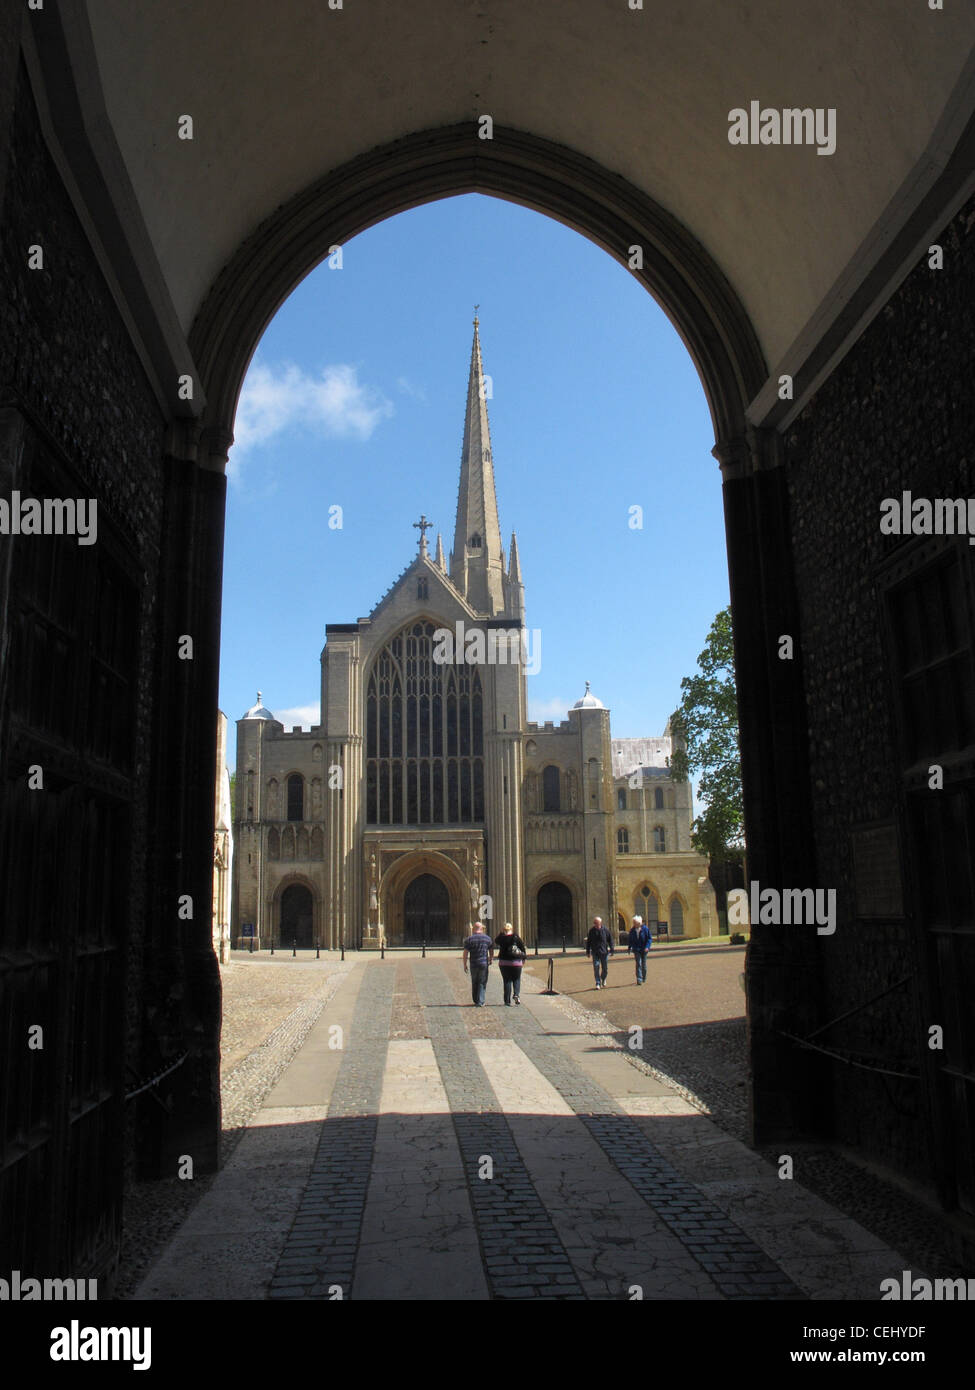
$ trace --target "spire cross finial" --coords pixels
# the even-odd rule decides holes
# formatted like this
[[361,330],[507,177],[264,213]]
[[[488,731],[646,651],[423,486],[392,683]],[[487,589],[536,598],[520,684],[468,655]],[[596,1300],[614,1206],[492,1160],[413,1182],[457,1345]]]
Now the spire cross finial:
[[475,313],[474,322],[474,326],[478,326],[478,318],[479,304],[474,306],[474,315]]
[[419,555],[427,555],[426,529],[432,529],[433,524],[426,519],[425,514],[421,514],[420,522],[413,523],[414,529],[420,530]]
[[257,703],[260,707],[262,700],[262,693],[259,689],[257,692]]

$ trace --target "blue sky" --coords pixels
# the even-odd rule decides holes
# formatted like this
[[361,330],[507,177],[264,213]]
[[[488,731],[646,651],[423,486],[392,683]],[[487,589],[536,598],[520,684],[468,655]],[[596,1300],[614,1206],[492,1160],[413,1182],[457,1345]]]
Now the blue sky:
[[[662,311],[626,269],[584,238],[546,217],[497,199],[471,195],[431,203],[388,220],[344,244],[341,269],[324,262],[299,285],[269,325],[251,362],[239,405],[229,469],[221,656],[221,706],[231,722],[228,757],[234,763],[235,723],[262,690],[264,702],[288,727],[317,720],[324,624],[365,617],[416,553],[415,521],[425,512],[450,548],[455,514],[474,304],[479,303],[484,369],[494,384],[488,404],[503,541],[517,531],[529,626],[541,633],[541,670],[528,678],[529,718],[559,720],[589,682],[610,710],[613,736],[658,735],[680,696],[680,678],[693,672],[713,617],[729,600],[720,479],[704,393],[688,354]],[[629,526],[633,505],[643,507],[643,529]],[[342,507],[342,529],[328,527],[332,506]]]

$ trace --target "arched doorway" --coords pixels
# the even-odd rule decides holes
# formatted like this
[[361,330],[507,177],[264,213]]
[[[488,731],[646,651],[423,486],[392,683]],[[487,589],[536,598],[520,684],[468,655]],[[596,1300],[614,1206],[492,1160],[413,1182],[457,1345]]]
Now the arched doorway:
[[311,891],[303,884],[292,884],[287,887],[281,895],[280,906],[280,923],[279,942],[282,947],[288,947],[294,943],[300,948],[307,948],[313,946],[314,906]]
[[538,944],[542,946],[561,945],[564,934],[567,944],[571,942],[573,931],[573,903],[572,892],[565,884],[558,882],[548,882],[539,889],[537,899]]
[[410,945],[421,945],[424,941],[429,945],[447,945],[449,940],[449,896],[447,886],[433,874],[425,873],[413,879],[406,890],[404,901],[404,943]]

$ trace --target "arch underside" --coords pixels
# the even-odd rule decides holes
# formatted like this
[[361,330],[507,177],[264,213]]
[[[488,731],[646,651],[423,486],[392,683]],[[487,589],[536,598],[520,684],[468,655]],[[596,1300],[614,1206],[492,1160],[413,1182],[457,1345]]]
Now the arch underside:
[[390,216],[440,198],[475,192],[506,198],[562,222],[607,250],[616,259],[629,266],[632,248],[640,247],[644,265],[631,271],[666,312],[696,365],[709,404],[717,445],[728,447],[743,436],[745,408],[766,379],[767,371],[756,333],[729,282],[693,236],[669,213],[624,179],[570,149],[526,133],[496,127],[493,140],[479,141],[470,122],[410,135],[349,162],[291,199],[255,230],[217,277],[194,322],[189,341],[205,387],[207,406],[203,420],[206,448],[219,461],[230,447],[236,403],[247,366],[266,325],[292,289],[336,246]]

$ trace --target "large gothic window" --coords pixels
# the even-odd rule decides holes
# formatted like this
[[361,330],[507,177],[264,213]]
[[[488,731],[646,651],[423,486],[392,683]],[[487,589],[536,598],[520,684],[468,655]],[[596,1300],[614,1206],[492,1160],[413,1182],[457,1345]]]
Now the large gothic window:
[[287,781],[287,820],[292,821],[302,821],[304,817],[304,778],[299,774],[292,774]]
[[416,622],[398,633],[378,656],[371,669],[366,690],[366,812],[368,825],[388,825],[478,823],[484,820],[483,697],[478,667],[464,663],[462,650],[456,664],[439,664],[433,660],[435,627],[430,623]]

